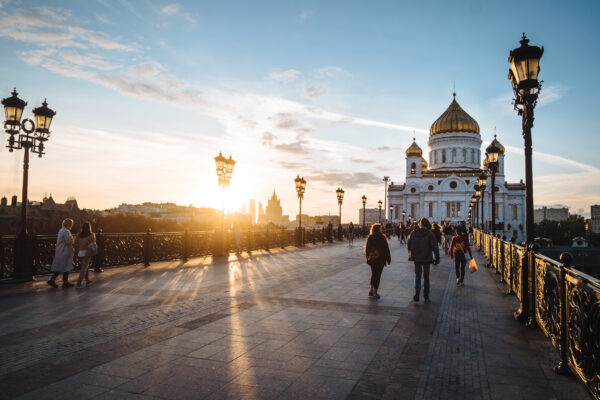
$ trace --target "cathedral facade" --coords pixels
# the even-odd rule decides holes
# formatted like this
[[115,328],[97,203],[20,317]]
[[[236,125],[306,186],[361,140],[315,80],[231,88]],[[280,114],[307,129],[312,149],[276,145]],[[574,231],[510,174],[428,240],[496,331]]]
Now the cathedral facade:
[[[484,197],[484,220],[486,228],[491,226],[491,179],[485,165],[485,151],[481,150],[482,141],[478,123],[459,106],[454,93],[450,107],[431,125],[428,143],[429,152],[426,159],[423,152],[414,139],[412,144],[406,151],[406,182],[402,184],[390,184],[388,191],[389,216],[393,222],[403,222],[402,211],[406,212],[406,219],[410,216],[413,220],[425,217],[432,222],[449,221],[453,223],[467,221],[470,203],[478,177],[482,171],[486,171],[488,179]],[[496,232],[509,238],[514,237],[518,241],[525,239],[525,187],[523,183],[505,183],[504,167],[505,159],[504,148],[495,137],[494,144],[501,149],[498,171],[495,178]],[[479,222],[481,225],[481,209],[479,209]]]

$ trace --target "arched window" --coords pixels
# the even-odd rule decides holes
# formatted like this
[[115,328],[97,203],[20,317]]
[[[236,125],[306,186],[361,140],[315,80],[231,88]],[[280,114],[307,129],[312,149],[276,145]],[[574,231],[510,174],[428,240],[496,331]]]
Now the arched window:
[[411,174],[416,174],[416,163],[412,162],[414,163],[411,163]]
[[475,163],[474,154],[474,149],[471,149],[470,154],[470,161],[471,163]]
[[446,150],[444,150],[446,149],[442,150],[442,163],[446,163]]
[[462,161],[466,163],[467,161],[467,150],[465,149],[463,149],[462,154]]
[[456,162],[457,154],[456,149],[452,149],[452,162],[454,163]]

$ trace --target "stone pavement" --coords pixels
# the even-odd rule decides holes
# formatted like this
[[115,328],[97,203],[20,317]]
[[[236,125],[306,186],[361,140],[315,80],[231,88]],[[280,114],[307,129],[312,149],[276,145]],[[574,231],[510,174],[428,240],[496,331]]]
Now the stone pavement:
[[[496,275],[486,268],[467,276],[464,287],[456,287],[451,259],[443,255],[441,265],[431,268],[431,303],[413,303],[412,263],[407,262],[407,250],[392,238],[392,265],[384,269],[378,302],[367,297],[370,270],[364,262],[363,241],[357,241],[351,249],[345,244],[230,257],[226,260],[196,259],[185,262],[157,263],[148,268],[129,266],[92,274],[95,284],[84,290],[49,288],[43,281],[19,286],[0,286],[0,398],[43,399],[73,398],[80,399],[345,399],[588,399],[587,392],[575,379],[557,376],[550,370],[559,356],[540,331],[515,322],[511,314],[517,306],[514,296],[507,296]],[[480,265],[485,264],[481,256],[476,256]]]

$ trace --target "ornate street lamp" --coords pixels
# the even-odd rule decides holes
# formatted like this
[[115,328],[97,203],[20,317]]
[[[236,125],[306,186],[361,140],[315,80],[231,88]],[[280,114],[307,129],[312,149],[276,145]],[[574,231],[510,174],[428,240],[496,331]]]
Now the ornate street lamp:
[[524,32],[520,42],[521,46],[511,51],[508,60],[511,65],[508,76],[513,88],[514,94],[514,107],[517,112],[522,118],[522,126],[524,142],[526,185],[526,239],[528,244],[532,244],[534,237],[533,192],[532,151],[532,143],[531,130],[534,120],[534,109],[537,103],[539,93],[541,89],[541,82],[537,80],[540,69],[540,60],[544,51],[544,47],[530,46]]
[[[216,173],[218,177],[218,184],[222,187],[223,193],[229,186],[236,161],[233,160],[231,154],[228,159],[224,157],[221,152],[214,158],[216,169]],[[217,255],[221,255],[225,253],[226,250],[225,245],[224,220],[224,200],[223,198],[222,207],[221,230],[220,235],[216,239],[216,249]]]
[[380,200],[378,201],[379,217],[379,223],[381,223],[381,219],[382,205],[382,201]]
[[485,207],[484,196],[486,187],[487,179],[487,175],[483,171],[480,176],[479,174],[478,181],[478,189],[480,194],[481,202],[481,226],[482,230],[486,230],[485,224],[484,211]]
[[342,236],[342,231],[341,212],[344,195],[344,191],[341,187],[336,190],[337,199],[339,208],[339,215],[338,236],[338,240],[341,240]]
[[403,226],[405,225],[405,221],[406,211],[404,210],[402,211],[403,223],[402,221]]
[[498,159],[501,152],[501,149],[496,146],[496,135],[494,135],[494,141],[487,147],[486,152],[486,158],[488,170],[491,174],[491,193],[492,205],[491,230],[493,235],[495,235],[496,217],[496,211],[495,194],[496,190],[495,181],[495,176],[498,170],[499,164]]
[[56,112],[47,107],[46,99],[40,106],[32,110],[35,117],[35,123],[30,119],[25,119],[21,122],[23,111],[27,103],[19,98],[15,88],[11,96],[2,100],[5,112],[4,130],[9,135],[8,142],[9,153],[20,149],[24,149],[22,196],[20,226],[15,243],[15,275],[18,279],[33,280],[33,244],[29,236],[27,228],[28,188],[29,153],[30,151],[36,154],[41,158],[44,153],[45,143],[50,137],[50,125]]
[[[522,119],[522,133],[524,140],[525,168],[526,180],[525,184],[526,194],[526,240],[528,247],[533,246],[534,232],[532,151],[532,142],[531,131],[534,120],[534,111],[542,85],[538,78],[540,67],[540,60],[544,51],[544,47],[530,46],[529,42],[524,33],[519,47],[511,51],[507,60],[511,65],[508,76],[514,92],[514,108]],[[535,316],[529,311],[530,305],[530,296],[535,303],[535,280],[533,278],[531,292],[523,294],[519,310],[514,315],[519,320],[528,320],[530,324],[535,324]],[[530,276],[535,277],[535,262],[529,268],[521,268],[521,282],[528,282]],[[564,365],[558,365],[558,372],[565,372],[570,369]]]
[[411,224],[412,216],[408,216],[408,224],[410,227]]
[[364,194],[362,197],[363,211],[363,235],[367,234],[366,233],[366,204],[367,198]]
[[391,223],[393,220],[393,212],[394,208],[393,205],[390,205],[389,207],[390,215],[389,213],[390,217],[389,219]]
[[302,216],[301,212],[301,208],[303,197],[305,191],[306,185],[306,181],[302,176],[302,178],[298,176],[294,180],[299,201],[299,213],[298,224],[299,237],[300,245],[304,244],[302,238],[303,235],[301,221]]

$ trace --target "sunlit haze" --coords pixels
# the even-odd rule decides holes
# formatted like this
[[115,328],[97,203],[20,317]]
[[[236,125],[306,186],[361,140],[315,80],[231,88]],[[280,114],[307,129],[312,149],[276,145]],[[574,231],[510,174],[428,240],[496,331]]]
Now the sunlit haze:
[[[454,87],[461,107],[480,123],[483,151],[495,133],[506,148],[506,181],[517,182],[525,178],[521,119],[513,109],[507,58],[525,31],[533,44],[545,47],[540,76],[544,81],[533,130],[535,206],[560,204],[589,217],[589,206],[600,202],[600,142],[597,122],[599,81],[595,75],[600,59],[597,43],[599,2],[508,1],[370,2],[262,2],[74,1],[0,1],[0,43],[2,50],[0,97],[8,97],[14,86],[28,104],[23,117],[32,118],[31,110],[45,99],[56,112],[44,158],[32,157],[29,179],[29,200],[39,200],[48,192],[60,203],[74,195],[82,208],[105,209],[124,203],[163,202],[237,210],[250,199],[265,203],[275,189],[282,201],[283,211],[294,219],[299,209],[293,180],[298,174],[307,180],[303,214],[337,214],[336,187],[344,188],[343,221],[357,221],[363,193],[368,197],[367,208],[384,199],[384,174],[396,182],[405,182],[405,151],[414,137],[426,153],[430,126],[450,104]],[[0,154],[0,196],[21,195],[22,151],[11,153],[5,147],[7,135],[3,133]],[[237,161],[229,189],[224,193],[218,185],[213,158],[221,152]]]

